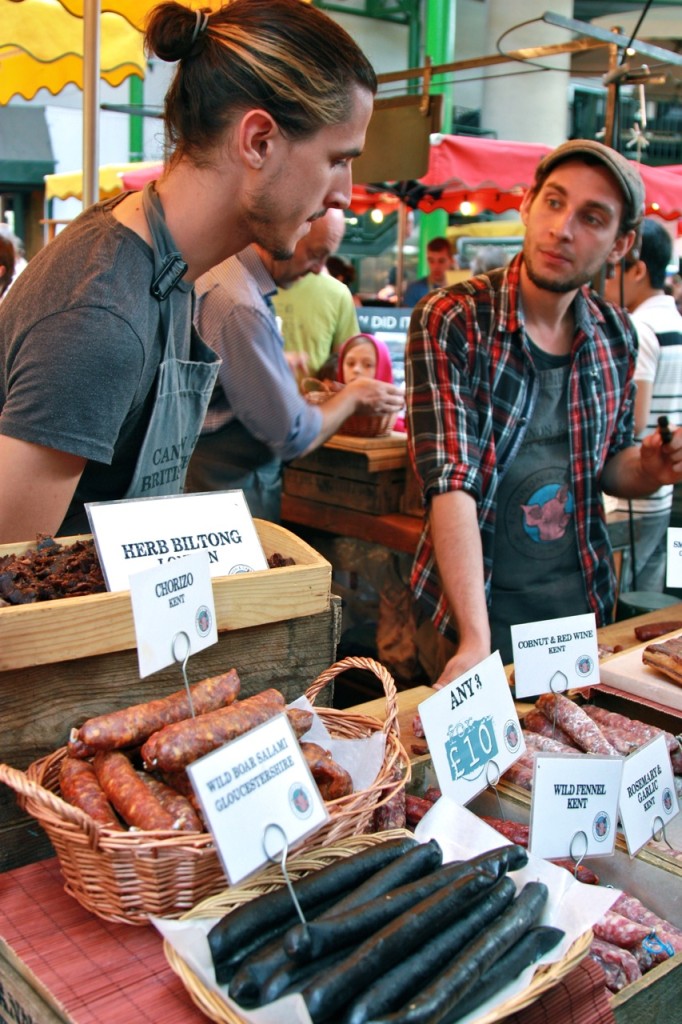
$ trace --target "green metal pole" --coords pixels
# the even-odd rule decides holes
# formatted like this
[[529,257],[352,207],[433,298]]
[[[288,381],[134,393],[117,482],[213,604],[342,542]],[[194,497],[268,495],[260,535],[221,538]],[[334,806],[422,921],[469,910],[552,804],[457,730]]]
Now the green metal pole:
[[[143,117],[131,115],[129,119],[129,155],[132,162],[144,160],[143,130]],[[144,83],[142,79],[134,75],[129,78],[129,100],[131,107],[142,107],[144,98]]]
[[[425,53],[435,65],[453,62],[455,54],[455,46],[456,0],[426,0],[425,39]],[[438,210],[428,214],[420,213],[419,250],[419,272],[421,277],[427,273],[426,248],[429,241],[433,238],[446,235],[448,216],[445,211]],[[451,132],[453,104],[452,98],[453,86],[443,81],[443,76],[435,75],[431,83],[431,92],[443,95],[441,129],[445,133]]]

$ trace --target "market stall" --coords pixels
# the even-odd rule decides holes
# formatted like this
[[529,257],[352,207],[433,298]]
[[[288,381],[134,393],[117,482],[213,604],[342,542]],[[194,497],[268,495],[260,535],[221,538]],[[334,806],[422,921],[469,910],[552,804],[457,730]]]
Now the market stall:
[[[163,948],[158,932],[148,926],[147,912],[137,917],[128,901],[138,893],[116,870],[103,888],[101,883],[103,867],[97,857],[88,861],[86,882],[75,836],[60,819],[62,799],[43,802],[48,789],[58,798],[59,780],[54,770],[64,756],[57,751],[35,761],[26,775],[28,787],[4,765],[3,781],[16,789],[36,828],[46,828],[51,836],[64,831],[66,844],[56,843],[59,860],[40,861],[9,869],[0,878],[3,895],[0,910],[0,991],[6,1004],[36,1020],[105,1024],[127,1014],[132,1004],[139,1020],[165,1019],[204,1020],[202,1013],[229,1024],[244,1019],[215,995],[168,938]],[[617,997],[607,994],[598,966],[586,955],[591,937],[584,931],[558,961],[550,962],[528,988],[507,999],[505,1017],[521,1010],[525,1024],[535,1009],[567,1024],[587,1024],[598,1005],[605,1021],[635,1024],[644,1001],[667,1013],[678,987],[679,958],[666,958],[644,977],[645,983],[627,985]],[[387,737],[395,730],[394,756],[384,763],[387,775],[370,789],[376,797],[393,793],[423,794],[430,767],[429,753],[418,749],[413,720],[419,704],[433,693],[427,686],[396,693],[391,681],[383,676],[387,690],[383,699],[341,712],[320,710],[332,728],[344,730],[344,736],[357,736],[356,729],[382,730]],[[602,884],[624,885],[660,914],[665,911],[673,926],[682,926],[674,904],[665,899],[666,888],[682,871],[677,863],[654,846],[652,853],[645,849],[632,864],[621,847],[613,861],[598,865]],[[301,854],[309,871],[385,841],[377,820],[362,816],[368,808],[367,797],[358,791],[344,819],[343,800],[332,800],[332,820],[343,825],[343,832],[325,831],[311,837]],[[649,627],[682,613],[680,605],[599,630],[599,641],[605,649],[619,645],[637,650],[636,627]],[[231,888],[218,887],[204,909],[201,894],[193,890],[186,875],[184,902],[164,918],[186,913],[200,921],[235,906]],[[174,886],[164,867],[164,837],[143,833],[137,843],[140,854],[151,855],[155,871],[145,868],[147,891],[161,896]],[[497,797],[490,795],[496,813],[501,797],[506,818],[521,821],[528,812],[527,797],[503,779],[499,784]],[[265,573],[235,579],[226,605],[233,605],[234,588],[244,585],[244,605],[250,605],[249,586],[267,586],[271,595],[285,593],[292,576],[269,576]],[[253,643],[240,647],[229,628],[217,650],[225,663],[226,651],[247,680],[253,656]],[[64,692],[60,700],[65,724],[87,718],[82,694]],[[283,551],[294,550],[304,567],[307,549],[292,538],[287,548],[286,530],[266,539],[267,545]],[[271,659],[274,622],[260,627],[237,629],[248,640],[263,639]],[[59,964],[80,959],[84,934],[94,973],[59,969]],[[308,693],[313,701],[345,666],[324,670]],[[40,913],[31,915],[31,928],[23,928],[21,909],[29,892],[40,905]],[[28,624],[36,608],[0,609],[0,627],[18,610]],[[103,690],[92,696],[92,712],[113,706]],[[246,881],[244,891],[252,898],[260,886],[259,875]],[[123,907],[111,914],[113,888],[125,897]],[[52,748],[65,730],[51,717]],[[192,841],[173,839],[183,859]],[[390,789],[393,770],[403,762],[397,789]],[[476,815],[489,816],[490,801],[483,798]],[[110,596],[119,602],[125,595],[97,595],[88,600],[91,605]],[[265,679],[252,683],[256,694],[266,685]],[[67,877],[67,893],[61,891],[60,876]],[[308,679],[309,669],[299,667],[300,678]],[[288,607],[284,613],[295,621],[295,609]],[[641,717],[641,703],[628,712]],[[124,874],[140,870],[133,861]],[[159,978],[164,980],[164,994],[158,993]],[[124,863],[114,851],[113,865]],[[53,674],[57,667],[53,661],[47,670]],[[94,879],[95,895],[87,890]],[[496,1013],[484,1020],[503,1019]],[[14,659],[27,657],[14,650]],[[68,660],[67,648],[59,654]],[[190,998],[201,1010],[190,1007]]]

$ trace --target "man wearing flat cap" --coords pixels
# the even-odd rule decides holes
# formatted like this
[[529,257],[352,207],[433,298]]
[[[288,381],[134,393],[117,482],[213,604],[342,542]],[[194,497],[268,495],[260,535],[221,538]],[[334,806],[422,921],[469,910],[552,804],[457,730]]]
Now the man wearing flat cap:
[[444,685],[498,649],[505,663],[512,659],[510,625],[594,611],[598,627],[611,621],[615,602],[615,576],[601,493],[625,497],[641,496],[682,479],[682,429],[666,445],[658,432],[634,443],[633,412],[636,335],[627,314],[598,295],[589,284],[605,265],[618,263],[633,246],[644,210],[644,187],[636,165],[606,146],[592,140],[571,140],[543,158],[520,210],[526,229],[523,250],[507,267],[434,292],[420,302],[412,314],[406,360],[409,451],[424,494],[426,517],[412,572],[412,586],[429,642],[424,664],[436,686]]

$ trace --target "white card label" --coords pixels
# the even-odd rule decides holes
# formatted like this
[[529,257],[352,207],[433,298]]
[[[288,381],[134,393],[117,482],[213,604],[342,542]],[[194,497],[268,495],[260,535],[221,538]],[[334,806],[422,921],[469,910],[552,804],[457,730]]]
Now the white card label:
[[536,753],[531,805],[531,821],[529,848],[533,854],[545,858],[572,858],[577,861],[583,856],[605,856],[613,852],[616,837],[618,805],[623,759],[619,757],[606,757],[588,754],[568,755]]
[[660,735],[628,756],[624,763],[620,797],[620,817],[630,856],[634,856],[649,840],[679,812],[672,767],[665,737]]
[[139,671],[142,678],[175,662],[182,664],[186,656],[190,656],[216,643],[218,638],[212,586],[207,555],[203,552],[137,573],[130,578],[130,592],[137,644]]
[[223,576],[269,568],[242,490],[238,490],[85,504],[107,586],[110,591],[129,590],[129,579],[135,573],[155,565],[171,563],[189,554],[202,551],[208,554],[210,576]]
[[286,715],[280,714],[231,742],[190,764],[187,771],[204,812],[207,824],[214,838],[223,867],[231,884],[236,884],[269,862],[269,857],[278,847],[267,838],[271,825],[284,833],[289,849],[299,840],[321,827],[329,816]]
[[595,614],[591,613],[511,626],[516,698],[535,696],[547,692],[562,692],[567,689],[599,684],[598,644]]
[[507,769],[526,749],[510,689],[498,650],[469,671],[445,686],[419,705],[419,712],[441,791],[460,804],[466,804],[490,784],[494,784]]
[[667,553],[666,586],[674,588],[682,587],[682,528],[676,527],[672,527],[667,529]]

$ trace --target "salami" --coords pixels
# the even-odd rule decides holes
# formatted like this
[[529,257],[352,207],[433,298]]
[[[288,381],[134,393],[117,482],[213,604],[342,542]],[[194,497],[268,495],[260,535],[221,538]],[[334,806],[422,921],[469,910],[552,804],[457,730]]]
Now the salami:
[[524,731],[546,736],[575,749],[575,745],[569,736],[558,727],[554,727],[552,723],[538,709],[534,708],[525,714],[522,724]]
[[633,921],[617,912],[610,910],[604,914],[602,918],[593,925],[593,932],[596,938],[600,938],[617,946],[628,949],[633,948],[651,933],[651,928],[647,925]]
[[164,808],[137,774],[130,760],[124,753],[117,751],[100,751],[95,756],[93,764],[99,782],[109,800],[128,825],[144,830],[168,830],[176,828],[176,821],[172,814]]
[[406,816],[407,824],[412,827],[416,825],[433,806],[432,802],[416,795],[406,794],[405,800]]
[[550,736],[534,732],[528,732],[524,729],[523,733],[527,748],[532,751],[547,752],[552,752],[575,755],[582,753],[573,745],[568,745],[561,741]]
[[164,773],[178,771],[200,757],[284,711],[285,703],[283,695],[274,689],[268,689],[222,709],[168,725],[157,733],[152,734],[142,747],[142,756],[146,769],[155,768]]
[[632,953],[601,939],[595,938],[591,944],[589,954],[593,959],[603,967],[607,986],[613,993],[618,991],[642,977],[642,973],[636,958]]
[[636,922],[647,925],[664,942],[671,946],[677,954],[682,952],[682,931],[666,920],[653,913],[635,897],[624,891],[614,903],[611,909]]
[[203,832],[203,825],[195,809],[185,795],[163,782],[144,772],[139,772],[138,775],[164,809],[172,815],[176,823],[176,827],[181,831],[196,832]]
[[550,722],[554,722],[565,731],[577,746],[585,752],[604,755],[616,755],[617,751],[606,739],[599,728],[581,708],[562,694],[547,693],[540,696],[536,702],[536,706]]
[[587,715],[601,727],[611,727],[617,729],[630,736],[636,744],[640,746],[662,734],[665,738],[666,746],[671,755],[674,771],[682,773],[682,748],[679,740],[674,734],[637,720],[633,720],[624,715],[604,709],[593,704],[585,704],[583,709]]
[[122,831],[122,826],[106,796],[99,782],[93,766],[90,762],[67,757],[61,761],[59,781],[61,795],[66,802],[80,808],[102,826]]
[[200,715],[231,704],[237,697],[240,687],[240,679],[233,668],[227,673],[206,679],[191,687],[192,709],[185,689],[177,691],[165,698],[135,705],[89,719],[78,729],[72,732],[70,751],[72,757],[82,748],[89,752],[138,746],[152,734],[167,725],[191,717],[193,708],[194,714]]
[[529,791],[532,789],[532,785],[534,772],[534,767],[532,754],[528,752],[519,758],[504,772],[503,777],[506,782],[510,782],[520,787]]
[[[399,828],[405,828],[407,823],[406,814],[406,806],[405,789],[402,785],[400,788],[375,808],[373,818],[374,832],[383,831]],[[395,765],[391,772],[391,783],[399,783],[403,776],[403,771],[399,765]],[[382,796],[387,792],[383,791]]]

